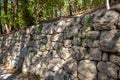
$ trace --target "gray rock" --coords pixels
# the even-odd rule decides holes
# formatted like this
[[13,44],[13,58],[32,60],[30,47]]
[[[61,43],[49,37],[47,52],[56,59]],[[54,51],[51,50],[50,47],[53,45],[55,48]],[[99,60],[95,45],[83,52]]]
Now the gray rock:
[[108,61],[108,54],[107,53],[103,53],[102,57],[102,61]]
[[72,45],[72,41],[70,40],[64,40],[64,44],[63,42],[64,46],[65,47],[71,47]]
[[99,72],[98,75],[98,80],[110,80],[106,74],[104,73]]
[[62,47],[59,53],[58,53],[61,58],[65,60],[66,60],[71,57],[72,53],[72,52],[71,48],[66,48]]
[[66,63],[63,65],[63,68],[66,73],[74,75],[77,75],[77,64],[76,60],[72,59],[70,60]]
[[119,39],[120,34],[120,30],[112,30],[110,31],[102,31],[100,38],[100,45],[102,49],[102,51],[115,52],[120,52],[120,48],[119,50],[120,46],[120,37]]
[[86,37],[94,39],[97,39],[99,37],[100,33],[99,31],[88,31],[90,32],[86,33]]
[[120,29],[120,15],[119,18],[118,23],[117,26],[118,24],[117,28]]
[[101,51],[97,48],[91,48],[90,51],[89,55],[89,59],[92,60],[100,61],[102,57],[102,55]]
[[[81,45],[81,38],[79,37],[73,37],[72,43],[74,46]],[[78,33],[78,35],[79,35],[79,34]]]
[[86,50],[85,52],[86,49],[84,47],[80,47],[74,46],[72,48],[72,53],[73,53],[72,57],[76,60],[78,61],[83,59],[85,55]]
[[119,80],[120,78],[120,69],[119,71]]
[[51,25],[48,30],[48,34],[51,35],[55,34],[54,33],[54,29],[56,26],[55,25]]
[[52,37],[52,41],[56,41],[61,42],[63,41],[63,34],[61,33],[59,34],[54,34]]
[[118,20],[119,15],[120,14],[112,10],[108,10],[110,11],[101,12],[96,14],[93,19],[93,26],[95,30],[107,30],[114,29],[117,27],[115,25]]
[[55,33],[59,33],[64,32],[65,28],[65,23],[66,23],[63,19],[62,21],[58,21],[58,23],[56,27],[54,29]]
[[120,56],[116,55],[111,55],[110,57],[110,61],[120,66]]
[[60,51],[62,48],[63,44],[59,42],[51,42],[52,45],[49,47],[51,47],[57,51]]
[[68,80],[69,79],[69,75],[64,72],[63,70],[59,70],[59,71],[55,73],[54,78],[53,80],[66,80],[64,79]]
[[58,58],[54,58],[48,62],[51,63],[48,65],[52,65],[51,64],[55,66],[59,66],[57,67],[62,68],[63,66],[66,62],[65,60]]
[[86,47],[95,48],[99,48],[101,46],[99,45],[100,41],[99,40],[91,39],[87,38],[89,39],[85,38],[87,39],[83,39],[82,44],[82,46]]
[[109,62],[102,62],[102,61],[98,63],[97,66],[98,71],[105,74],[106,76],[116,79],[118,78],[118,73],[119,67],[113,63]]
[[78,35],[79,27],[77,26],[73,26],[71,27],[67,27],[64,34],[64,39],[68,39],[73,37],[77,35]]
[[88,60],[82,60],[84,61],[80,61],[78,67],[78,78],[81,80],[94,80],[96,76],[97,72],[96,66],[95,62]]

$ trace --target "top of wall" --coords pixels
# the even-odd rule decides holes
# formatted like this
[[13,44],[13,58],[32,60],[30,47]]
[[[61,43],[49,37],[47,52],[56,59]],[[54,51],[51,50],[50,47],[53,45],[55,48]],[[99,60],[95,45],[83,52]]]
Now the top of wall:
[[[27,37],[29,36],[33,36],[31,37],[32,39],[37,35],[57,35],[51,39],[53,40],[51,41],[57,41],[57,36],[62,33],[64,35],[59,35],[62,36],[60,40],[58,42],[64,41],[62,40],[65,39],[69,39],[76,36],[80,36],[80,38],[86,38],[87,35],[92,36],[92,38],[95,37],[95,39],[99,40],[99,44],[102,51],[111,52],[120,52],[120,37],[119,39],[120,33],[120,13],[118,9],[114,9],[112,10],[102,11],[95,14],[89,14],[84,16],[80,16],[69,18],[65,18],[61,20],[58,20],[54,22],[45,23],[39,24],[41,25],[32,26],[26,29],[18,31],[9,35],[8,35],[1,37],[0,36],[0,40],[1,42],[4,38],[5,40],[11,37],[12,38],[16,38],[20,39],[22,35],[23,36]],[[98,34],[99,32],[99,36]]]

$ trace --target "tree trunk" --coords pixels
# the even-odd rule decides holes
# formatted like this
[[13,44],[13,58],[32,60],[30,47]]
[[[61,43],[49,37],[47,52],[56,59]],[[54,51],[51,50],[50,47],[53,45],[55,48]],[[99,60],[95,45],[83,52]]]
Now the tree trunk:
[[107,9],[110,9],[110,5],[109,0],[106,0],[106,5]]
[[[0,34],[3,34],[2,26],[1,21],[1,17],[0,19]],[[1,2],[2,4],[1,0],[0,1],[0,17],[1,15],[1,8],[2,10],[1,6]]]
[[34,24],[34,18],[31,14],[30,16],[31,13],[29,9],[28,8],[29,4],[29,0],[23,0],[21,1],[21,5],[22,9],[21,7],[22,11],[22,18],[24,22],[25,27],[26,26],[30,26]]
[[[9,18],[4,19],[6,20],[5,26],[6,32],[8,35],[10,33],[10,29],[8,25],[9,20],[7,19]],[[4,13],[6,16],[8,11],[7,10],[8,3],[8,0],[4,0]]]
[[[11,8],[12,12],[11,10],[12,16],[11,14],[12,18],[12,22],[16,22],[18,18],[18,13],[17,15],[18,11],[18,0],[11,0],[11,6],[12,10]],[[15,30],[17,29],[19,24],[17,23],[13,23],[12,27],[13,25],[12,30],[16,29]]]
[[38,11],[38,23],[41,23],[39,22],[43,19],[42,8],[42,0],[39,0],[39,4]]
[[74,15],[72,13],[72,8],[71,1],[69,0],[69,12],[70,16]]

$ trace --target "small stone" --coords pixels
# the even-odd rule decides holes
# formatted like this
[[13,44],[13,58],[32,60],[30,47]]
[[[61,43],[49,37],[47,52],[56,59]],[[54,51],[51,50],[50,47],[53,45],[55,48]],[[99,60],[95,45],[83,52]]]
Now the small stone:
[[64,59],[57,58],[53,58],[53,59],[49,61],[51,63],[48,65],[52,65],[51,64],[55,66],[59,66],[57,67],[62,68],[66,61],[62,60]]
[[99,72],[98,75],[98,80],[110,80],[106,74],[104,73]]
[[85,50],[87,50],[83,47],[81,47],[73,46],[72,48],[72,52],[73,54],[72,56],[75,60],[79,61],[83,59],[85,55]]
[[92,48],[90,49],[89,58],[91,60],[95,60],[100,61],[102,56],[101,53],[102,55],[101,51],[97,48]]
[[56,41],[61,42],[63,41],[63,34],[61,33],[59,34],[54,34],[52,37],[52,41]]
[[72,53],[70,48],[66,48],[62,47],[60,52],[59,55],[62,59],[66,60],[71,57]]
[[68,39],[73,37],[77,35],[78,35],[79,27],[78,26],[74,26],[72,27],[68,27],[65,31],[64,35],[64,39]]
[[107,53],[103,53],[102,57],[102,61],[108,61],[108,54]]
[[77,64],[76,60],[73,59],[72,61],[72,59],[70,60],[65,64],[64,64],[63,68],[66,73],[71,74],[76,74],[77,72]]
[[83,39],[82,44],[82,46],[86,47],[95,48],[99,48],[100,47],[99,42],[99,40],[89,39],[85,38],[87,39]]
[[68,80],[69,76],[65,71],[61,70],[59,70],[59,71],[55,73],[54,78],[53,80],[66,80],[64,79]]
[[64,46],[67,47],[71,47],[72,45],[72,41],[70,40],[64,40]]
[[79,37],[73,37],[72,43],[74,46],[81,45],[81,38]]
[[94,39],[97,39],[99,37],[100,33],[99,31],[89,31],[86,35],[86,37]]
[[120,69],[119,71],[119,80],[120,78]]
[[62,43],[58,42],[50,42],[53,44],[49,47],[51,47],[57,51],[60,51],[63,45]]
[[115,55],[111,55],[110,57],[110,61],[120,66],[120,56]]

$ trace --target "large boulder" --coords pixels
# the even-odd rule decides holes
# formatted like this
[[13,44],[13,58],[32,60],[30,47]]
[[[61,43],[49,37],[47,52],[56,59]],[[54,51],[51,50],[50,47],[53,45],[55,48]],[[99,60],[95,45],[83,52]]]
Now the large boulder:
[[115,52],[120,52],[120,30],[112,30],[110,31],[102,31],[101,33],[100,40],[100,44],[102,51]]
[[93,26],[95,30],[108,30],[115,29],[116,28],[115,24],[116,25],[118,20],[119,14],[119,13],[113,10],[108,10],[110,11],[101,12],[96,14],[93,19]]
[[82,60],[84,61],[80,61],[78,67],[78,74],[79,80],[94,80],[96,77],[97,71],[95,62],[88,60]]
[[[100,73],[104,74],[104,78],[105,76],[108,77],[116,79],[115,80],[119,77],[118,76],[119,67],[113,63],[109,62],[102,62],[102,61],[98,63],[97,68]],[[103,78],[103,80],[104,80],[104,79]],[[106,80],[106,79],[105,78],[105,80]]]

